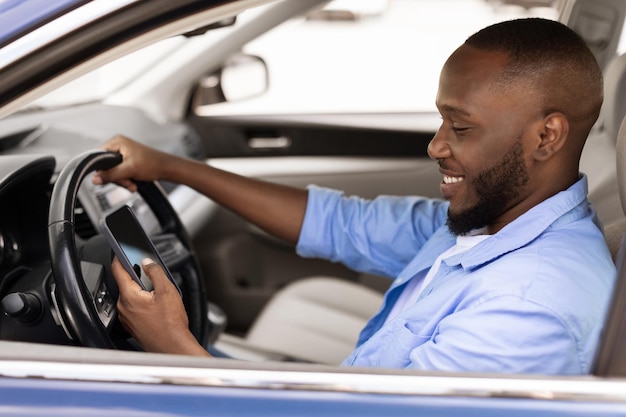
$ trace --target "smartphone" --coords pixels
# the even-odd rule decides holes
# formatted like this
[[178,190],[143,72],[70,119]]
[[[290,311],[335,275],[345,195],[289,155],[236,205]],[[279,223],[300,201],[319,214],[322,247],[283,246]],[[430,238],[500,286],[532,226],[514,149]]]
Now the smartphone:
[[181,292],[168,269],[163,262],[156,248],[147,235],[129,206],[124,205],[104,217],[100,221],[102,233],[108,241],[113,251],[127,272],[144,290],[152,291],[154,287],[151,281],[144,271],[142,265],[142,259],[149,258],[161,266],[167,276],[177,289],[180,295]]

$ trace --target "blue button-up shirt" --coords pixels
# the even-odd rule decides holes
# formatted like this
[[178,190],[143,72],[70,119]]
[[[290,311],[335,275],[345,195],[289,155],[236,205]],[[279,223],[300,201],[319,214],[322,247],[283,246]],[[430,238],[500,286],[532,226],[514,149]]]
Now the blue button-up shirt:
[[343,196],[341,192],[310,186],[305,218],[297,248],[299,255],[324,258],[343,263],[356,270],[396,278],[387,292],[380,310],[363,329],[354,352],[344,361],[343,365],[454,371],[560,374],[581,374],[589,371],[615,277],[615,269],[594,212],[587,200],[587,179],[583,175],[577,183],[531,209],[496,233],[466,252],[444,259],[438,272],[424,289],[417,301],[391,320],[385,322],[387,315],[410,279],[423,276],[439,255],[454,245],[456,240],[445,224],[448,206],[446,201],[414,197],[397,197],[383,196],[370,200]]

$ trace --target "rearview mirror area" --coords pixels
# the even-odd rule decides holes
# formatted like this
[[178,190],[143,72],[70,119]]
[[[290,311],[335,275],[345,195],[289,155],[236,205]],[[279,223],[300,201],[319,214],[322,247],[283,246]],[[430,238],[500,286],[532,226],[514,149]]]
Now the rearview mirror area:
[[263,59],[257,56],[244,54],[237,54],[230,57],[219,70],[200,79],[192,97],[192,109],[217,103],[240,101],[260,95],[267,91],[269,84],[267,65]]

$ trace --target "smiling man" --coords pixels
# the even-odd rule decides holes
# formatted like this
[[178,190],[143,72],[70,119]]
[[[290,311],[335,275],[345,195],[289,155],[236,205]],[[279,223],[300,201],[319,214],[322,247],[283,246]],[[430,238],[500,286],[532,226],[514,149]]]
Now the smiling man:
[[[95,177],[95,183],[114,181],[133,189],[133,180],[165,180],[187,184],[277,236],[297,244],[298,254],[341,262],[356,270],[395,277],[380,309],[362,331],[356,348],[343,365],[455,371],[561,374],[582,374],[589,370],[616,272],[594,213],[587,200],[587,180],[577,167],[586,138],[599,113],[603,94],[602,76],[594,57],[581,38],[561,23],[540,19],[523,19],[490,26],[472,36],[444,63],[436,101],[443,123],[429,145],[429,155],[438,162],[443,177],[441,188],[444,200],[383,196],[371,201],[345,196],[338,191],[311,186],[306,191],[252,180],[153,150],[119,136],[104,146],[125,156],[122,164]],[[147,350],[206,355],[186,328],[186,317],[177,293],[155,264],[144,266],[155,285],[154,293],[141,291],[116,262],[113,269],[121,291],[118,308],[123,323]]]

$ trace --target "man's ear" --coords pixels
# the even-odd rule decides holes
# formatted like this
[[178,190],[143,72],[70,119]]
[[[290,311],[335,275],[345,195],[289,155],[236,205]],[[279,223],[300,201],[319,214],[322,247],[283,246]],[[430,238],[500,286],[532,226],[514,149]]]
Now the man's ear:
[[538,147],[535,150],[533,154],[534,158],[539,161],[544,161],[549,159],[561,150],[565,144],[569,133],[569,123],[566,116],[562,113],[558,112],[554,112],[547,115],[543,120],[539,134],[540,139]]

